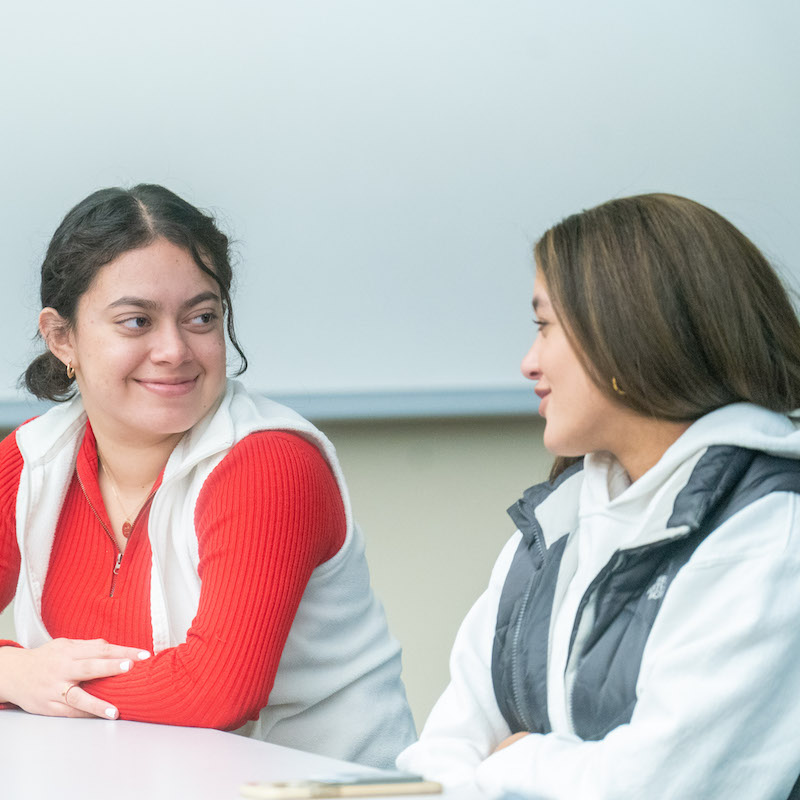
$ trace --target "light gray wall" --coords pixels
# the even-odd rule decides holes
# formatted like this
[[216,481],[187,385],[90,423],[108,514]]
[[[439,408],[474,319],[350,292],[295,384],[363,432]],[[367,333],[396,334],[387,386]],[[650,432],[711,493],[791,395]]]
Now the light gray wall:
[[241,255],[237,309],[241,336],[252,358],[247,382],[256,392],[321,394],[428,389],[443,391],[522,387],[515,365],[530,333],[531,242],[561,216],[616,196],[646,191],[683,193],[722,211],[789,269],[800,269],[797,132],[800,128],[800,4],[793,0],[562,0],[138,0],[134,4],[91,0],[30,0],[2,5],[0,175],[5,201],[0,220],[6,305],[1,323],[0,400],[12,399],[38,312],[34,272],[54,227],[69,207],[97,187],[146,181],[163,182],[199,205],[218,210]]
[[[373,585],[384,603],[391,629],[404,648],[404,679],[417,723],[420,727],[448,679],[448,655],[459,623],[486,585],[493,562],[514,527],[505,512],[527,486],[546,476],[551,459],[541,445],[542,422],[537,417],[472,420],[440,420],[322,425],[337,447],[352,497],[355,514],[365,534]],[[13,634],[10,611],[0,614],[0,638]]]

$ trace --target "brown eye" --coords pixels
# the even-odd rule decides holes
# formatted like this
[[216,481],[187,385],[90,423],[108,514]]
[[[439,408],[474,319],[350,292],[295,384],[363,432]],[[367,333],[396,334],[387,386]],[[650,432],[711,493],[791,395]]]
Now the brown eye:
[[128,329],[139,330],[147,326],[150,321],[145,317],[133,317],[122,321],[120,324]]
[[195,324],[204,325],[208,325],[215,320],[217,315],[213,312],[205,312],[192,318],[191,322]]

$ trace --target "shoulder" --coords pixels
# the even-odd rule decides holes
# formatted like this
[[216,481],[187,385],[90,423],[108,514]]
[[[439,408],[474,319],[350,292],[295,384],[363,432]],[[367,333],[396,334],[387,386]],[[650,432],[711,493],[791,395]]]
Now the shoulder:
[[0,504],[4,508],[9,507],[15,503],[21,475],[24,464],[22,455],[17,444],[16,435],[18,428],[0,441]]
[[[711,532],[698,548],[690,563],[696,566],[713,562],[744,559],[772,554],[781,558],[795,559],[800,556],[800,461],[734,447],[718,447],[710,460],[706,457],[700,460],[686,488],[679,497],[686,495],[684,517],[706,513],[701,510],[711,506],[710,519],[702,524],[711,528]],[[705,469],[710,474],[694,479],[705,461],[715,468],[714,460],[722,462],[722,469]]]
[[[336,479],[324,457],[315,445],[297,434],[284,431],[263,431],[250,434],[237,443],[215,468],[204,484],[196,504],[195,519],[199,534],[213,530],[224,539],[227,531],[235,535],[243,526],[252,533],[258,529],[268,533],[271,540],[282,537],[287,540],[314,542],[315,564],[320,563],[338,552],[346,537],[346,520],[343,499]],[[253,541],[265,537],[249,536]]]
[[228,472],[256,468],[263,470],[267,467],[298,472],[298,478],[309,478],[315,475],[332,477],[332,472],[325,458],[317,446],[297,433],[281,430],[257,431],[246,436],[233,446],[213,472],[218,478]]
[[296,433],[280,430],[270,430],[251,433],[236,443],[214,469],[205,482],[198,501],[198,511],[214,499],[251,501],[258,503],[265,498],[269,504],[289,499],[295,507],[322,512],[333,507],[342,508],[341,494],[335,477],[327,461],[316,445]]
[[23,465],[23,458],[18,446],[16,437],[17,433],[22,426],[19,426],[0,441],[0,485],[4,486],[9,479],[18,481]]
[[717,527],[699,546],[687,565],[691,568],[706,568],[731,562],[742,563],[756,559],[767,559],[775,561],[775,567],[781,571],[786,568],[796,570],[800,557],[800,495],[794,491],[776,490],[763,495],[738,510]]
[[10,458],[13,459],[19,459],[20,463],[22,459],[16,439],[17,428],[4,437],[0,442],[0,457],[4,461]]

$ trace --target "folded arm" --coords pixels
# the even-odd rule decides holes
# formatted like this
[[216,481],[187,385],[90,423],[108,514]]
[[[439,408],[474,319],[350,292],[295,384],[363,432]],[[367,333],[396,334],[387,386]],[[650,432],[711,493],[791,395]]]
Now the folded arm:
[[198,611],[183,644],[168,649],[137,665],[128,673],[87,683],[84,688],[119,708],[121,718],[172,724],[233,729],[254,718],[269,699],[280,657],[305,587],[315,567],[336,553],[345,538],[345,517],[337,483],[318,449],[297,436],[279,431],[248,436],[225,458],[206,481],[195,515],[199,546],[201,589]]

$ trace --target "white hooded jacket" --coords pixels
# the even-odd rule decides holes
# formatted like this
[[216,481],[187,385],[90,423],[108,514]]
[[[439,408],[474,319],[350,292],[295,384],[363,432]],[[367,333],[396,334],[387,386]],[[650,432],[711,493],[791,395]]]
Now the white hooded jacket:
[[[475,781],[491,797],[509,796],[558,800],[629,800],[651,798],[785,800],[800,771],[800,517],[800,495],[773,491],[734,514],[702,542],[668,588],[646,644],[636,682],[636,704],[631,719],[598,741],[583,741],[572,730],[569,698],[572,673],[567,658],[577,604],[592,580],[618,550],[631,549],[664,539],[675,500],[701,457],[712,445],[731,445],[800,460],[800,436],[789,418],[745,403],[723,408],[698,420],[671,446],[656,465],[632,485],[621,479],[619,465],[607,454],[591,454],[583,470],[570,477],[535,510],[548,544],[569,532],[555,590],[548,649],[547,694],[552,733],[528,735],[495,754],[494,750],[511,732],[498,706],[491,677],[492,654],[500,595],[521,534],[517,533],[500,554],[486,592],[465,617],[451,655],[451,682],[433,710],[419,741],[399,756],[397,765],[452,784]],[[588,633],[580,626],[578,639]]]

